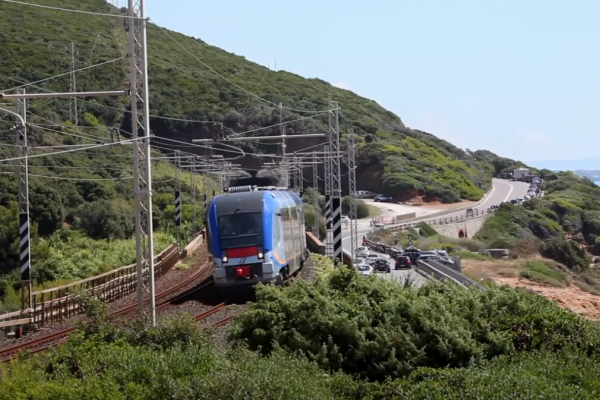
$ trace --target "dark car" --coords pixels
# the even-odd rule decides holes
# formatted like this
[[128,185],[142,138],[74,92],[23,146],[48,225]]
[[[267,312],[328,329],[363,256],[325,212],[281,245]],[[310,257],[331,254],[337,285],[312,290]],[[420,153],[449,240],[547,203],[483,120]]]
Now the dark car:
[[410,269],[413,265],[411,261],[410,257],[409,257],[405,255],[402,255],[397,258],[396,259],[395,266],[395,270],[400,270],[398,269],[406,268]]
[[375,260],[372,266],[375,271],[382,272],[390,273],[391,269],[387,260],[385,259],[377,259],[379,260]]
[[378,194],[374,199],[375,202],[392,202],[393,200],[390,196],[382,195],[383,194]]

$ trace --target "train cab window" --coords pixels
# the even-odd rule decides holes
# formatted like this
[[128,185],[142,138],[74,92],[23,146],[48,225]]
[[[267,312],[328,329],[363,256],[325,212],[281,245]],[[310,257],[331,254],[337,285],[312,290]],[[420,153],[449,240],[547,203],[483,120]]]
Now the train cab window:
[[262,213],[258,212],[241,212],[243,213],[238,213],[221,216],[219,218],[219,231],[221,238],[227,238],[241,236],[254,236],[262,234]]

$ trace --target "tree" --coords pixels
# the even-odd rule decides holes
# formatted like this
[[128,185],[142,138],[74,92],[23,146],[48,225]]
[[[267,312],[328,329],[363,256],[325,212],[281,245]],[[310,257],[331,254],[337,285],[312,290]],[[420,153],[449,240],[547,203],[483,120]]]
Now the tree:
[[88,236],[95,239],[122,239],[130,237],[133,233],[134,228],[133,211],[133,207],[125,201],[120,199],[112,200],[100,200],[84,204],[80,209],[79,216],[78,227],[85,231]]

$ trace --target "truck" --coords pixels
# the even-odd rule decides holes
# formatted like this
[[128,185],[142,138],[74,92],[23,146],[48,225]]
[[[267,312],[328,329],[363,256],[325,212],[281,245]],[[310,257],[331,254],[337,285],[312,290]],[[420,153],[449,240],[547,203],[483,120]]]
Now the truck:
[[519,169],[515,169],[513,173],[513,180],[524,180],[525,178],[526,177],[530,175],[530,171],[528,169],[524,168],[517,168]]

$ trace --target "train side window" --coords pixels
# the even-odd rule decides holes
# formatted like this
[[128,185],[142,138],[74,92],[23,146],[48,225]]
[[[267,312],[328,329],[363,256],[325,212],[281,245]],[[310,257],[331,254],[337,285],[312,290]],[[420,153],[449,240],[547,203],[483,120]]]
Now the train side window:
[[274,245],[278,242],[279,242],[281,237],[280,232],[280,218],[277,214],[273,214],[273,233],[275,241]]

